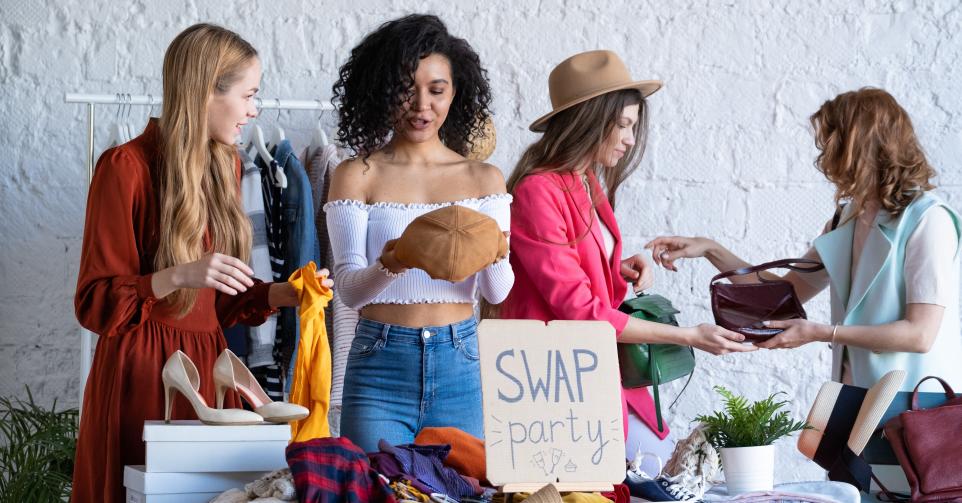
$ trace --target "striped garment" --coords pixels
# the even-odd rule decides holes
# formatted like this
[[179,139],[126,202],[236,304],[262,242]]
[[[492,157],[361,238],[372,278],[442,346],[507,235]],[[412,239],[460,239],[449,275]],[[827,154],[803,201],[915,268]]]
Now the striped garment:
[[[255,159],[255,164],[261,172],[263,204],[266,228],[267,246],[269,254],[273,282],[285,282],[285,263],[287,239],[287,229],[284,223],[284,214],[282,206],[283,188],[277,185],[276,173],[279,168],[277,162],[272,160],[268,162],[258,155]],[[271,363],[251,370],[269,398],[275,401],[283,401],[283,389],[282,370],[274,353],[274,347],[282,341],[285,333],[284,320],[288,320],[291,316],[284,316],[285,312],[294,308],[281,308],[281,314],[275,316],[275,335],[271,349]]]
[[[268,245],[267,228],[263,191],[263,184],[260,170],[246,151],[240,150],[242,169],[241,191],[242,205],[252,224],[252,246],[250,263],[256,278],[266,282],[274,281]],[[252,368],[273,364],[274,362],[272,353],[274,344],[277,316],[273,315],[261,326],[246,327],[248,342],[247,365]]]

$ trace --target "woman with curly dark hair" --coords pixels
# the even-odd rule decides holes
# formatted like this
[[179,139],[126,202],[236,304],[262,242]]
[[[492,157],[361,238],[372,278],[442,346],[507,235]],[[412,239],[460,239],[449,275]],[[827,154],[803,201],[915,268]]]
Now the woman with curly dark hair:
[[[960,246],[962,222],[957,212],[932,191],[935,173],[920,146],[908,114],[890,94],[881,89],[865,88],[842,94],[826,102],[810,117],[819,154],[814,164],[835,187],[836,212],[805,256],[823,261],[826,269],[813,273],[789,273],[783,278],[791,282],[803,303],[830,286],[832,323],[828,324],[801,319],[767,322],[770,327],[785,330],[757,346],[770,349],[795,347],[814,342],[829,342],[833,350],[833,380],[864,387],[871,386],[890,370],[901,369],[908,371],[902,390],[909,391],[926,375],[938,375],[957,388],[962,386],[962,340],[959,336]],[[724,247],[707,238],[663,237],[650,242],[655,261],[672,271],[678,258],[705,257],[720,270],[736,269],[748,265]],[[754,276],[736,277],[739,282],[755,281]]]
[[379,438],[393,445],[410,443],[423,427],[451,426],[482,437],[480,377],[473,303],[477,289],[488,302],[500,303],[507,295],[515,279],[508,261],[503,259],[459,283],[435,280],[419,269],[406,269],[394,255],[394,242],[411,221],[429,211],[452,205],[468,207],[494,218],[505,233],[509,229],[511,196],[506,193],[504,179],[498,167],[465,158],[489,117],[490,88],[477,54],[465,40],[452,36],[437,16],[411,15],[386,23],[364,38],[341,68],[333,90],[340,118],[338,140],[357,155],[336,168],[325,209],[335,262],[335,287],[343,303],[360,310],[361,316],[346,367],[343,393],[341,433],[366,451],[376,451]]

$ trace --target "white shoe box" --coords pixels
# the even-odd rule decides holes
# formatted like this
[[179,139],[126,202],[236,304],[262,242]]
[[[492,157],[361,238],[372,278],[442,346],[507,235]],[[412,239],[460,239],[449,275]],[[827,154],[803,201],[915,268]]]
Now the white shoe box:
[[231,488],[240,488],[267,473],[287,466],[285,450],[291,438],[290,425],[263,423],[258,425],[226,426],[205,425],[195,420],[180,420],[167,423],[160,421],[145,421],[143,436],[146,452],[145,465],[125,466],[124,483],[127,490],[127,503],[205,503]]
[[148,473],[163,472],[192,473],[231,472],[266,472],[287,467],[285,450],[291,438],[290,424],[264,424],[237,426],[219,426],[205,425],[195,420],[178,420],[167,424],[163,421],[145,421],[143,436],[146,447],[145,467]]
[[152,473],[146,471],[144,465],[128,466],[124,470],[124,484],[126,488],[126,503],[206,503],[225,491],[234,488],[243,489],[244,485],[262,476],[262,472],[181,473],[164,472]]

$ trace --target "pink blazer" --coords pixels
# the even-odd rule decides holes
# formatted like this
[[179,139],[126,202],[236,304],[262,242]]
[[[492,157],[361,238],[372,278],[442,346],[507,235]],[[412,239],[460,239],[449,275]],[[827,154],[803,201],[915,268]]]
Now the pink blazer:
[[[510,262],[515,274],[514,285],[506,300],[501,304],[500,315],[501,319],[576,320],[604,320],[610,322],[619,336],[627,323],[628,315],[617,310],[627,293],[627,284],[620,274],[622,243],[620,232],[612,209],[595,177],[591,174],[589,181],[595,196],[597,215],[613,236],[615,241],[612,259],[608,260],[598,219],[593,218],[590,200],[579,177],[572,173],[546,173],[527,176],[514,188],[511,212]],[[668,435],[668,428],[663,433],[657,430],[653,401],[646,388],[622,390],[626,429],[628,407],[661,439]]]

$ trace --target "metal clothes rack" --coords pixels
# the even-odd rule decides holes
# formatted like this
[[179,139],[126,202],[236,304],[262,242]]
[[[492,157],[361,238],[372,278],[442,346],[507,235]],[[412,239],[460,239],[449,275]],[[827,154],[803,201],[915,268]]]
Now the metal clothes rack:
[[[137,95],[126,93],[105,94],[75,93],[65,93],[65,103],[86,104],[87,112],[87,126],[86,145],[87,149],[86,164],[87,177],[86,181],[88,188],[92,179],[94,170],[96,105],[152,106],[162,104],[162,97],[149,94],[145,95]],[[268,98],[259,98],[255,98],[258,110],[267,109],[319,111],[330,111],[335,109],[330,101],[317,99],[307,100]],[[78,409],[82,408],[84,391],[91,364],[93,351],[93,333],[82,328],[80,349],[81,364],[80,373],[79,402]]]

